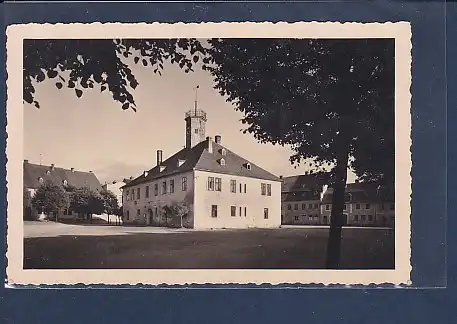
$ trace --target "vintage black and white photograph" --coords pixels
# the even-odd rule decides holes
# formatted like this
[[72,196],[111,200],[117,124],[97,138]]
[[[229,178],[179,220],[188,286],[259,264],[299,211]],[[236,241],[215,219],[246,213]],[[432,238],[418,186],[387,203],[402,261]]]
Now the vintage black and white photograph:
[[410,269],[411,119],[410,114],[411,48],[409,23],[377,24],[303,23],[289,24],[250,23],[192,24],[116,24],[18,25],[7,28],[7,82],[8,280],[10,284],[96,283],[119,284],[289,283],[360,284],[381,283],[408,284]]

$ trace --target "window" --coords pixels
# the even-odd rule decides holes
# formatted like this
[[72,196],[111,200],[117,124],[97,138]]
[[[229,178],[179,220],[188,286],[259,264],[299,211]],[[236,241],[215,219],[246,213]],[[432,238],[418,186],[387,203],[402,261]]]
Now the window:
[[370,221],[370,223],[373,219],[372,215],[368,215],[368,221]]
[[211,217],[217,217],[217,205],[212,205],[211,208]]
[[314,204],[314,209],[318,209],[318,207],[319,209],[318,204]]
[[208,177],[208,182],[207,189],[210,191],[214,191],[214,177]]
[[287,210],[292,210],[292,208],[291,204],[288,204],[287,208],[289,209]]
[[268,208],[264,208],[264,219],[268,219]]
[[182,191],[187,191],[187,177],[182,177]]
[[246,163],[246,168],[247,170],[251,170],[251,164],[250,163]]
[[354,221],[356,221],[357,223],[358,219],[358,215],[354,215]]
[[230,180],[230,189],[232,193],[236,193],[236,180]]
[[221,155],[225,156],[226,155],[226,151],[223,147],[221,150]]
[[345,204],[344,203],[343,210],[347,210],[347,205]]
[[239,192],[242,193],[242,185],[240,182],[239,187]]
[[265,195],[264,196],[266,195],[266,185],[265,183],[261,183],[261,195]]
[[356,204],[356,209],[360,209],[360,204]]
[[239,207],[239,215],[241,218],[242,214],[242,207]]
[[127,209],[126,214],[126,220],[129,220],[129,212]]
[[298,210],[298,204],[294,204],[294,210]]
[[231,206],[231,214],[232,218],[234,216],[236,216],[236,206]]
[[200,130],[196,129],[194,130],[195,134],[198,134],[200,132],[198,131]]
[[313,204],[309,204],[308,207],[309,209],[313,209]]
[[137,216],[140,216],[140,212],[141,213],[139,208],[138,210],[137,208]]
[[365,208],[368,209],[372,208],[371,207],[370,204],[366,204]]
[[40,177],[38,180],[41,185],[44,181],[43,178]]
[[215,190],[217,191],[221,191],[221,178],[215,178]]
[[67,180],[64,180],[63,183],[64,186],[67,186],[68,183]]
[[364,221],[366,220],[366,215],[361,215],[361,220]]
[[63,214],[64,215],[68,215],[68,209],[64,209]]
[[167,181],[163,181],[162,184],[162,195],[166,194],[167,192]]
[[140,200],[140,188],[137,188],[137,196],[136,194],[138,200],[139,198]]
[[149,186],[146,186],[145,189],[145,197],[148,198],[149,198]]
[[267,184],[267,196],[271,196],[271,184]]
[[154,186],[154,195],[157,196],[158,196],[158,183],[155,183]]
[[330,205],[327,204],[325,207],[325,208],[328,212],[330,209]]
[[169,191],[170,193],[174,193],[174,179],[173,179],[171,180],[170,181],[170,186]]
[[127,190],[126,193],[126,201],[129,201],[129,190]]
[[302,204],[301,207],[302,210],[305,210],[306,208],[306,204]]
[[135,194],[134,189],[132,189],[131,194],[131,200],[135,200]]
[[246,218],[247,214],[247,207],[244,207],[244,215]]
[[220,164],[221,166],[225,166],[226,165],[225,160],[226,159],[220,159]]
[[299,220],[299,216],[295,216],[294,218],[296,222],[297,221]]
[[247,186],[248,185],[244,184],[244,193],[248,192],[247,191]]

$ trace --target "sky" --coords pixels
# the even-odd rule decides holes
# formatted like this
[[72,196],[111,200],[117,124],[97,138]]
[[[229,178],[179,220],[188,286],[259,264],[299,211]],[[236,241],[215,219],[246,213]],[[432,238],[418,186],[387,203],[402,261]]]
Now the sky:
[[[36,85],[36,98],[40,103],[40,110],[25,102],[24,107],[24,159],[28,159],[30,163],[49,165],[54,163],[56,167],[73,168],[83,171],[93,171],[101,183],[119,180],[125,177],[136,176],[155,166],[157,150],[162,150],[164,160],[185,146],[185,112],[193,108],[195,97],[195,88],[198,84],[198,108],[207,112],[206,136],[222,135],[222,145],[275,175],[287,176],[301,174],[308,170],[305,165],[294,166],[288,161],[292,153],[291,148],[258,143],[250,133],[243,134],[241,130],[245,127],[240,121],[243,115],[235,110],[213,87],[214,83],[209,73],[198,68],[193,72],[187,74],[176,65],[164,63],[164,70],[161,76],[154,74],[152,69],[130,63],[130,66],[140,85],[132,92],[137,105],[137,111],[129,110],[123,111],[119,103],[114,101],[108,92],[101,93],[98,88],[85,90],[81,98],[77,98],[73,89],[63,88],[59,91],[54,84],[54,80],[46,80]],[[353,182],[356,176],[348,170],[348,182]]]

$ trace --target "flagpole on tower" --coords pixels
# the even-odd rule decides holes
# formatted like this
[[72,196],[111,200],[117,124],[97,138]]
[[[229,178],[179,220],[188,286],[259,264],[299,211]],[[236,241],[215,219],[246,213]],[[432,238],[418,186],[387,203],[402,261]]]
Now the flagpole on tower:
[[199,85],[197,85],[195,89],[195,101],[194,103],[195,115],[197,115],[197,107],[198,97],[198,93]]

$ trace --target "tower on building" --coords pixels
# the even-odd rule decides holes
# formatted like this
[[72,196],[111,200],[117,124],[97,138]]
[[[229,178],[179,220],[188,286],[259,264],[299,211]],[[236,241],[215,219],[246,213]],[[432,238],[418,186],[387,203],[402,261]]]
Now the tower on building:
[[186,129],[186,148],[191,148],[201,142],[205,140],[205,127],[207,119],[205,112],[197,107],[197,93],[199,86],[197,86],[195,90],[195,96],[194,109],[189,110],[185,115]]

